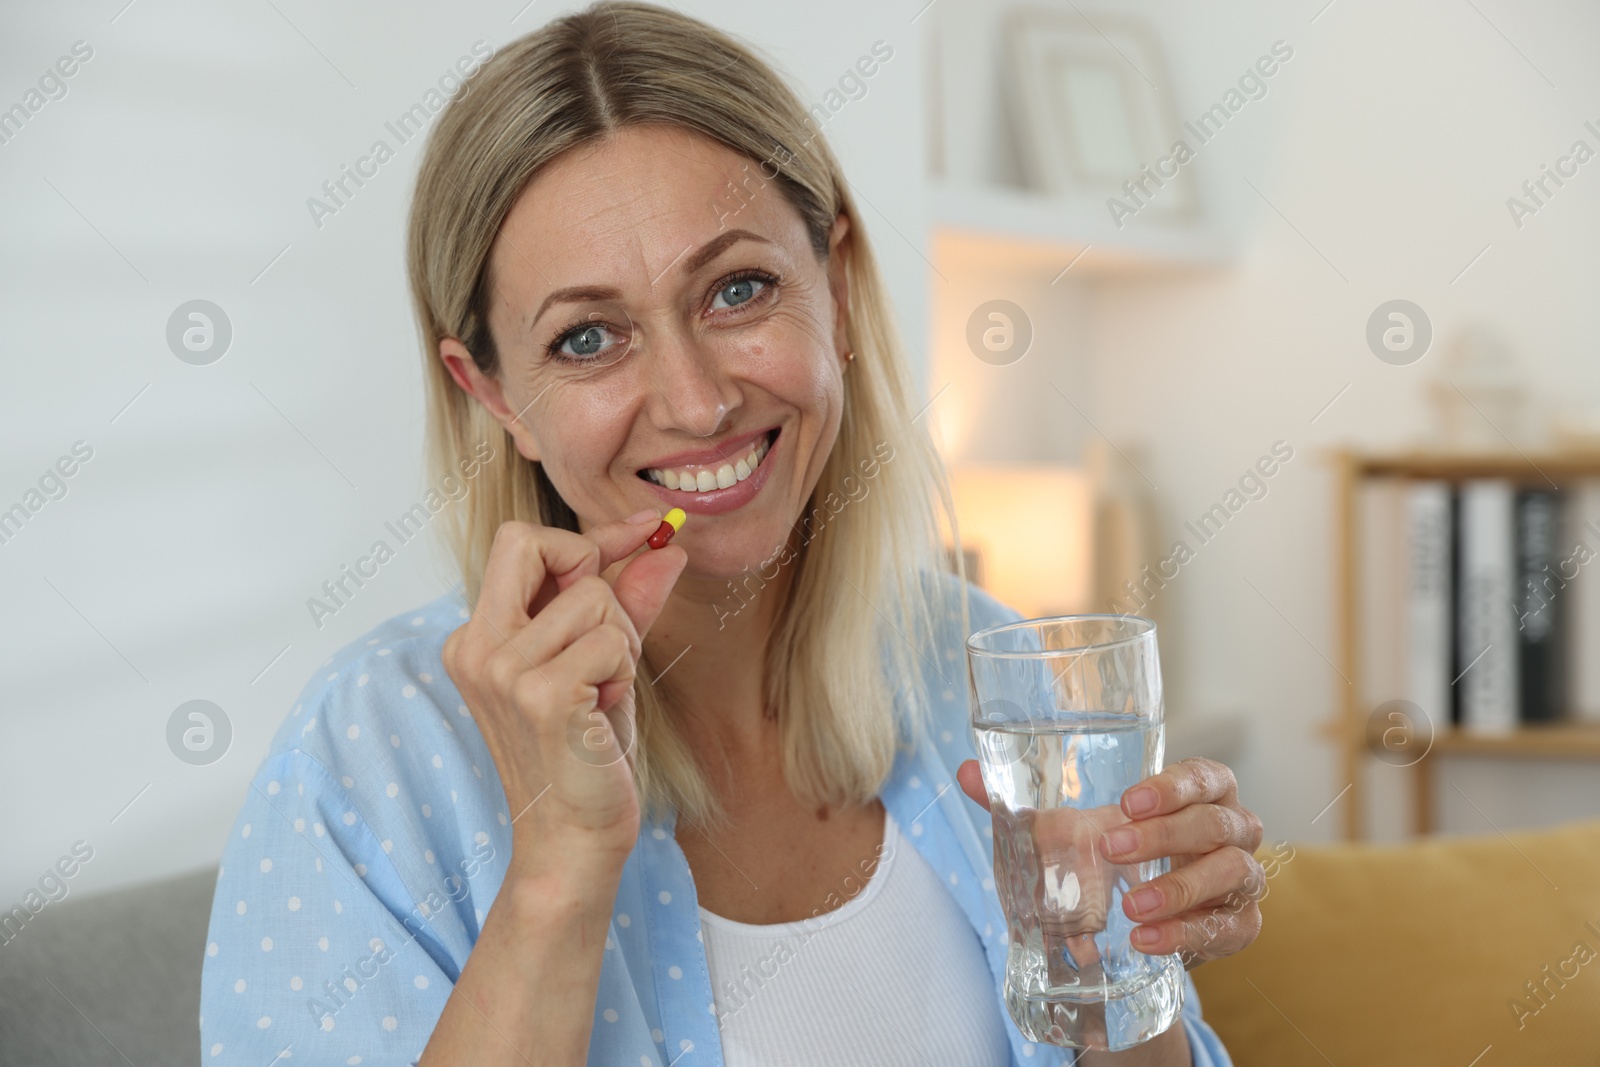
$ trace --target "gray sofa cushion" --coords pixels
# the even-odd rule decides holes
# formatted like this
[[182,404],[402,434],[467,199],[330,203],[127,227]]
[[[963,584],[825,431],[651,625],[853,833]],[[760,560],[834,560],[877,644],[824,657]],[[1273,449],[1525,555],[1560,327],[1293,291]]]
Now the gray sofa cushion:
[[102,1065],[149,1067],[191,1066],[201,1061],[198,1028],[200,976],[216,872],[213,867],[176,878],[47,905],[0,948],[0,1067],[98,1067]]

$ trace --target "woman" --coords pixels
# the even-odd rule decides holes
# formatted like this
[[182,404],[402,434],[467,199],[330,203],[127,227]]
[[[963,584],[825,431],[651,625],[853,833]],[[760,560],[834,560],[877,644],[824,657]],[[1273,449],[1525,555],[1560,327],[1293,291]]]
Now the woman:
[[[1006,934],[992,879],[987,803],[969,745],[961,642],[968,631],[1016,616],[939,573],[938,462],[913,421],[917,405],[871,253],[839,167],[797,100],[753,53],[712,28],[654,6],[607,3],[547,25],[492,58],[440,116],[419,175],[409,233],[409,274],[427,354],[435,480],[463,503],[446,512],[465,587],[349,645],[312,679],[260,769],[223,857],[204,969],[202,1052],[230,1063],[519,1064],[1062,1063],[1071,1052],[1024,1041],[1001,1007]],[[1178,857],[1138,918],[1148,954],[1228,955],[1255,937],[1260,822],[1240,805],[1227,768],[1199,759],[1180,763],[1123,796],[1135,840],[1118,861]],[[1078,1063],[1228,1064],[1187,977],[1184,1024],[1117,1057],[1086,1052]],[[643,547],[674,505],[689,517],[671,545]]]

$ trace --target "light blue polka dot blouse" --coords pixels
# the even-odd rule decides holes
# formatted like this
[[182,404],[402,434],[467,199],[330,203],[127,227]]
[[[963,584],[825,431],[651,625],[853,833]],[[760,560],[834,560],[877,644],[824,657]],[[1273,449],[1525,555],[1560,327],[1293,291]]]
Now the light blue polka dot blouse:
[[[382,624],[332,657],[309,681],[255,776],[222,855],[205,951],[200,1018],[202,1064],[411,1065],[418,1061],[499,889],[511,851],[509,813],[493,760],[439,658],[445,638],[469,616],[461,595],[453,593]],[[600,974],[588,1063],[597,1067],[722,1067],[717,1021],[691,874],[668,819],[644,824],[622,874]],[[989,817],[954,784],[954,768],[972,755],[961,626],[954,617],[922,660],[933,715],[928,736],[899,755],[880,796],[908,838],[944,880],[984,950],[1015,1065],[1072,1063],[1070,1051],[1026,1042],[1011,1022],[1000,999],[1006,958],[1005,925],[992,878]],[[1201,1016],[1199,998],[1187,974],[1183,1021],[1196,1067],[1232,1067],[1225,1049]],[[975,590],[970,607],[972,629],[1015,618],[1015,614]]]

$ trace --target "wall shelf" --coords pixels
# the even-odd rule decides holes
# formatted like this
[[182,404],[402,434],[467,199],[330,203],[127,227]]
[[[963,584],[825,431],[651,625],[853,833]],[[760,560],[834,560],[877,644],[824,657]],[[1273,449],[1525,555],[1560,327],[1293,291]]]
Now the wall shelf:
[[1028,191],[994,186],[981,187],[934,183],[930,187],[934,236],[938,254],[954,256],[974,265],[1049,270],[1053,277],[1072,263],[1071,274],[1104,275],[1179,272],[1225,267],[1232,262],[1233,248],[1221,234],[1202,225],[1161,225],[1133,220],[1119,230],[1100,201],[1059,199]]
[[1501,477],[1523,482],[1544,484],[1544,477],[1595,476],[1600,473],[1600,450],[1574,449],[1546,453],[1490,452],[1479,453],[1423,451],[1393,454],[1347,453],[1343,458],[1350,466],[1354,477],[1396,476],[1418,478],[1455,479]]
[[[1545,724],[1527,724],[1505,734],[1476,733],[1457,728],[1442,729],[1435,735],[1430,751],[1456,754],[1538,758],[1579,759],[1600,759],[1600,724],[1568,721]],[[1370,724],[1366,742],[1370,750],[1382,749],[1382,723]]]

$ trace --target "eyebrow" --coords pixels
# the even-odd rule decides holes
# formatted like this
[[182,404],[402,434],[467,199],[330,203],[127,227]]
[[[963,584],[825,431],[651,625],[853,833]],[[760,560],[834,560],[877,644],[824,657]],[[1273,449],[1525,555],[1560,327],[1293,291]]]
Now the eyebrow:
[[[686,273],[695,273],[730,247],[742,240],[750,240],[765,244],[773,244],[770,240],[746,229],[735,228],[724,232],[687,257],[684,266]],[[618,298],[622,294],[614,287],[591,285],[582,285],[553,290],[543,301],[529,323],[529,329],[542,318],[544,314],[554,303],[577,303]]]
[[619,296],[620,292],[616,288],[600,286],[577,286],[555,290],[546,297],[535,314],[529,321],[527,329],[531,330],[536,323],[540,320],[551,305],[558,303],[577,303],[613,299]]
[[709,242],[698,251],[689,256],[685,263],[686,272],[695,273],[731,246],[741,240],[750,240],[765,244],[772,244],[770,240],[748,230],[736,228],[725,232]]

